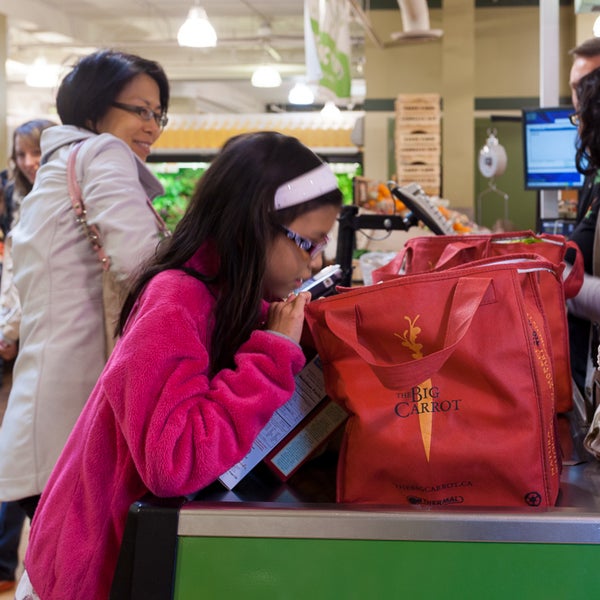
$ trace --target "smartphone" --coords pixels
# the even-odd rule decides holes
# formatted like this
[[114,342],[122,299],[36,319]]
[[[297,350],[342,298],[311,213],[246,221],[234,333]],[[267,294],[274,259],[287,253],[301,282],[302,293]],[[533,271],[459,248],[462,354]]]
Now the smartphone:
[[304,282],[295,292],[310,291],[312,299],[328,296],[335,293],[335,286],[341,282],[343,275],[342,267],[338,264],[334,264],[324,268],[312,277]]

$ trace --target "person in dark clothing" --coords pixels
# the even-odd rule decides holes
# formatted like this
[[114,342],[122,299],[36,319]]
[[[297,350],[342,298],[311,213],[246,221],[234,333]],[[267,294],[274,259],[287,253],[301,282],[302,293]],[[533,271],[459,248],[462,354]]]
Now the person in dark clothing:
[[[582,394],[586,395],[586,382],[593,367],[597,362],[598,335],[589,316],[577,312],[577,307],[570,303],[568,318],[571,369],[574,381]],[[585,273],[593,276],[593,255],[595,231],[600,207],[600,177],[595,170],[586,175],[584,185],[580,192],[577,210],[576,226],[570,237],[579,247],[584,259]],[[569,81],[575,114],[579,111],[578,85],[583,77],[600,67],[600,38],[591,38],[569,51],[573,58]],[[573,257],[569,252],[566,259],[572,262]]]

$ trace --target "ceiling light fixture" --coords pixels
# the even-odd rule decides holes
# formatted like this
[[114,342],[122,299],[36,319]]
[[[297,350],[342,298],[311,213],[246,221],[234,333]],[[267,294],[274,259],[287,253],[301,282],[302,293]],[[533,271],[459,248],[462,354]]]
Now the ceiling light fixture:
[[278,70],[271,65],[262,65],[255,70],[251,78],[252,86],[262,88],[272,88],[279,87],[282,82],[281,76]]
[[199,6],[194,6],[189,11],[187,18],[178,31],[177,39],[180,46],[202,48],[215,47],[217,43],[217,35],[215,29],[209,21],[205,10]]
[[48,64],[47,60],[43,57],[36,58],[26,74],[25,81],[26,85],[30,87],[43,88],[52,88],[57,85],[59,76],[60,66]]
[[329,100],[325,104],[321,110],[320,113],[322,116],[328,119],[333,119],[337,118],[341,116],[341,111],[337,106],[334,101]]
[[314,103],[314,94],[310,88],[306,83],[301,82],[297,82],[292,88],[289,92],[288,96],[288,100],[290,104],[297,105],[308,105]]

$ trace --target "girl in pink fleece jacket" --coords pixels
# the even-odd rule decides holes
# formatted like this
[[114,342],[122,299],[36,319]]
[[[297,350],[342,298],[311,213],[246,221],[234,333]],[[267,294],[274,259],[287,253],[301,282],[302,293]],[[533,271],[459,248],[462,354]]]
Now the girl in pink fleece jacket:
[[341,194],[331,169],[296,139],[272,131],[240,135],[228,141],[199,182],[189,207],[171,238],[164,240],[133,286],[122,313],[120,327],[121,338],[94,389],[45,488],[32,525],[23,575],[16,598],[38,597],[43,600],[108,599],[129,506],[148,492],[162,497],[189,495],[210,483],[245,456],[256,436],[273,414],[294,392],[294,377],[305,363],[299,344],[309,293],[291,294],[311,272],[311,264],[323,248],[341,205]]

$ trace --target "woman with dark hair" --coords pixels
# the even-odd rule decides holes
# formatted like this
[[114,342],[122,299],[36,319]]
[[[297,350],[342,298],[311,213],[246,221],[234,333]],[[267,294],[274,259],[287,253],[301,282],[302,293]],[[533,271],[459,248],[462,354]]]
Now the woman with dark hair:
[[[584,258],[585,274],[583,286],[575,298],[568,300],[569,318],[570,352],[571,364],[574,380],[583,395],[589,387],[594,368],[592,362],[596,357],[598,340],[591,325],[600,321],[600,264],[595,264],[594,253],[599,250],[595,240],[598,228],[598,215],[600,208],[600,199],[594,197],[588,201],[588,205],[579,209],[582,217],[570,237],[579,247]],[[578,170],[588,177],[596,177],[600,166],[600,130],[597,126],[600,122],[600,69],[595,69],[579,79],[574,89],[574,97],[576,101],[576,111],[570,119],[578,126],[579,133],[576,143],[576,162]]]
[[[600,258],[600,198],[593,196],[588,202],[588,206],[582,208],[577,212],[584,215],[570,237],[580,247],[584,260],[585,272],[583,284],[576,297],[567,301],[568,311],[571,360],[574,379],[584,397],[592,402],[598,399],[593,397],[598,384],[598,355],[600,339]],[[599,179],[600,163],[600,67],[581,77],[576,86],[577,109],[571,119],[578,127],[578,138],[576,144],[576,167],[589,178]],[[584,443],[585,448],[600,460],[600,408],[595,414]]]
[[164,191],[144,162],[166,122],[170,86],[161,67],[153,61],[111,50],[102,50],[80,59],[62,81],[57,94],[57,110],[63,124],[44,130],[41,139],[42,161],[32,190],[22,202],[20,219],[12,233],[14,280],[23,309],[19,333],[20,345],[13,372],[13,383],[0,435],[0,500],[18,500],[31,518],[40,495],[69,434],[104,365],[106,352],[102,295],[102,265],[76,215],[69,195],[67,164],[74,147],[78,147],[73,172],[85,203],[87,222],[99,229],[104,251],[110,260],[110,268],[119,280],[126,281],[136,268],[154,253],[163,227],[149,200]]
[[120,338],[71,435],[46,488],[32,527],[26,559],[26,571],[16,596],[22,599],[35,590],[41,598],[70,598],[103,599],[108,598],[129,506],[148,492],[164,497],[188,495],[207,485],[242,459],[275,410],[287,401],[295,390],[294,378],[306,362],[299,344],[309,292],[292,293],[311,272],[311,265],[323,248],[343,200],[330,167],[294,138],[266,131],[238,136],[228,142],[199,181],[190,204],[172,237],[162,242],[156,257],[149,262],[133,287],[122,313]]
[[592,71],[580,79],[576,87],[578,103],[577,111],[571,119],[578,125],[578,137],[576,143],[576,162],[578,170],[585,175],[596,174],[600,168],[600,130],[598,126],[600,119],[600,68]]

